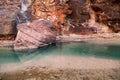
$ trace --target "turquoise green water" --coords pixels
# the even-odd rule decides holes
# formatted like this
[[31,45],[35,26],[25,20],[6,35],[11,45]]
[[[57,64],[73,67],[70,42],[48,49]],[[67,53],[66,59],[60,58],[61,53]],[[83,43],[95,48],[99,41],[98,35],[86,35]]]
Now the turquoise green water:
[[80,57],[78,56],[83,57],[91,57],[100,58],[111,59],[115,59],[120,60],[120,44],[104,44],[88,43],[57,43],[57,44],[44,47],[41,48],[33,51],[32,52],[30,51],[26,52],[28,51],[23,52],[25,51],[20,52],[16,52],[12,50],[0,49],[0,64],[7,63],[16,63],[23,62],[31,60],[37,60],[49,55],[66,56],[75,56]]

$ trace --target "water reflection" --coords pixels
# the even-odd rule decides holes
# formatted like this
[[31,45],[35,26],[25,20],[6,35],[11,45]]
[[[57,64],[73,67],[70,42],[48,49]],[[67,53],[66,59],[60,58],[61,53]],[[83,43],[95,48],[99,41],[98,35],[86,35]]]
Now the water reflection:
[[11,50],[1,49],[0,50],[0,63],[7,63],[20,62],[20,60],[17,54]]
[[104,44],[88,43],[56,43],[58,44],[51,45],[44,47],[41,48],[33,51],[31,53],[30,51],[26,52],[15,52],[12,50],[0,50],[0,63],[5,63],[18,62],[22,62],[32,60],[36,60],[44,58],[46,56],[50,55],[65,56],[63,55],[68,56],[74,56],[87,57],[91,57],[111,59],[116,59],[120,60],[120,45],[108,44]]

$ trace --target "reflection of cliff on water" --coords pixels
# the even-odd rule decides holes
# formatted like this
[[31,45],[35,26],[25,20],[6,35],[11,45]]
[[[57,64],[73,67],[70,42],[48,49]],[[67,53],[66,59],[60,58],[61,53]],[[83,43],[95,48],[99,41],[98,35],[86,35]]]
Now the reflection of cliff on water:
[[120,60],[120,48],[119,50],[120,45],[112,44],[102,44],[98,43],[100,44],[94,43],[67,43],[61,44],[63,43],[59,43],[57,44],[44,47],[41,48],[31,52],[16,52],[15,54],[15,52],[11,50],[12,51],[2,50],[0,52],[0,63],[4,63],[17,62],[22,62],[32,60],[36,60],[44,58],[44,57],[52,55],[57,56],[67,56],[88,57],[102,58],[109,59],[116,59]]

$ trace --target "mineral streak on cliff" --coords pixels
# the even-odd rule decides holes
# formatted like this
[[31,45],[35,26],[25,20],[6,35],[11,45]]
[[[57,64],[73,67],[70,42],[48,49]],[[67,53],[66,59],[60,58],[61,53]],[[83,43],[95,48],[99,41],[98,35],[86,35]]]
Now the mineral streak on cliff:
[[[28,14],[31,14],[29,10],[30,5],[31,7],[32,1],[30,0],[21,0],[20,3],[21,4],[20,7],[20,11],[17,16],[17,23],[19,24],[23,23],[27,23],[28,26],[30,23],[30,16],[32,16]],[[29,12],[28,13],[28,11],[29,11]]]
[[30,8],[31,2],[32,4],[31,0],[21,0],[21,12],[20,10],[21,15],[25,18],[25,22],[29,25],[30,23],[25,13],[28,9],[29,6]]

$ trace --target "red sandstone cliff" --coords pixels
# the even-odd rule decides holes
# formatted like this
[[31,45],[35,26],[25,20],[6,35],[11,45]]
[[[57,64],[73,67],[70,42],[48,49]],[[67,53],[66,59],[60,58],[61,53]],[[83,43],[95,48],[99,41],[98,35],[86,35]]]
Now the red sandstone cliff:
[[[120,6],[120,1],[118,0],[28,0],[30,5],[29,5],[27,10],[25,13],[28,18],[30,21],[41,18],[48,19],[57,27],[57,30],[58,34],[67,34],[71,33],[80,34],[87,34],[112,32],[117,33],[115,32],[120,32],[120,9],[119,4]],[[22,23],[26,22],[24,21],[25,19],[21,17],[20,10],[20,0],[1,0],[0,3],[0,39],[2,36],[2,38],[6,37],[3,35],[7,35],[11,36],[11,34],[15,34],[16,36],[16,28],[15,28],[17,24],[17,17],[19,17]],[[28,1],[26,0],[25,0],[26,2]]]

